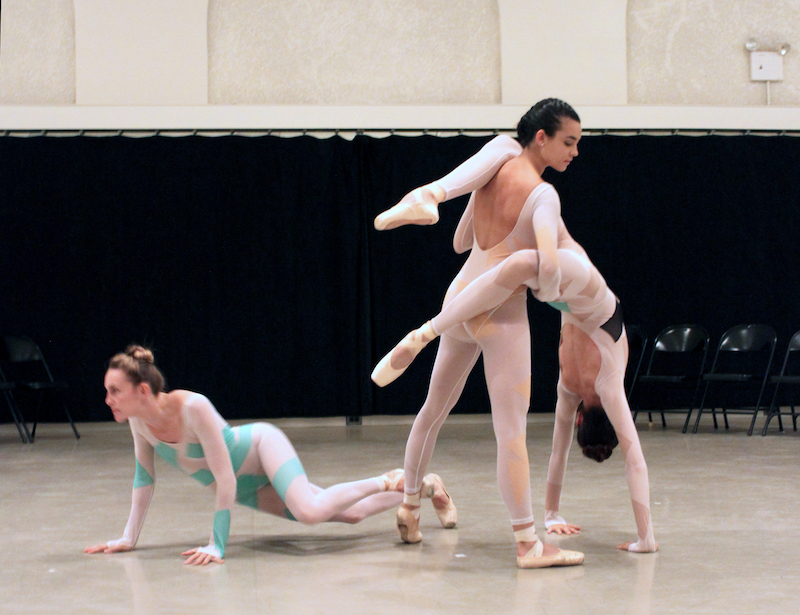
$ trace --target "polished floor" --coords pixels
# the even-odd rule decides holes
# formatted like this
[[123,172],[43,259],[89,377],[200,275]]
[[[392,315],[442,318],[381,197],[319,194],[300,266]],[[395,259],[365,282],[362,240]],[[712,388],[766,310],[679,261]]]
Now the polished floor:
[[[546,540],[587,554],[583,567],[518,571],[506,513],[494,479],[495,444],[490,424],[486,416],[452,416],[443,429],[431,469],[442,474],[460,511],[457,529],[441,530],[430,506],[423,509],[423,544],[406,546],[398,540],[391,510],[354,526],[334,524],[304,526],[239,507],[235,508],[225,565],[200,568],[182,566],[181,550],[206,543],[214,501],[209,491],[168,465],[160,463],[156,492],[136,551],[112,555],[85,555],[82,547],[120,536],[129,512],[133,468],[132,445],[128,427],[112,423],[80,424],[82,438],[76,442],[66,424],[40,424],[35,444],[22,446],[13,425],[0,425],[0,609],[1,613],[206,614],[360,614],[489,613],[538,615],[800,614],[800,435],[793,433],[746,436],[747,418],[734,416],[730,431],[714,431],[709,418],[696,434],[680,434],[680,417],[668,417],[669,427],[649,426],[641,416],[639,430],[650,473],[653,522],[660,552],[642,556],[614,550],[615,544],[635,538],[635,527],[620,454],[599,465],[580,456],[574,447],[563,498],[562,514],[583,528],[580,536]],[[344,426],[344,418],[277,422],[295,443],[311,480],[321,485],[374,475],[401,464],[409,417],[365,418],[363,426]],[[531,415],[529,433],[535,513],[541,519],[553,415]]]

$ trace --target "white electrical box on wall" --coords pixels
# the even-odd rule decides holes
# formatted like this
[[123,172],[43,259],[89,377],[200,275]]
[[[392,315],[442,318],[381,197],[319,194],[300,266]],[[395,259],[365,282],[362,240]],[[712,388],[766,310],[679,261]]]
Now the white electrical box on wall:
[[779,52],[759,52],[755,51],[750,53],[751,75],[751,81],[783,81],[783,58]]

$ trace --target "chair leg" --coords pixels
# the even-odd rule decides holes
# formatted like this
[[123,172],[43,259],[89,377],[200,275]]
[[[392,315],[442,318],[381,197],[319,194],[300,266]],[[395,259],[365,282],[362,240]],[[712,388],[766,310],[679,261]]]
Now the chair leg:
[[[769,408],[766,413],[765,425],[762,431],[762,436],[766,435],[768,431],[768,427],[771,420],[774,417],[775,413],[774,411],[776,402],[777,395],[780,384],[781,383],[777,383],[774,392]],[[781,433],[784,433],[781,420],[780,419],[780,408],[778,407],[779,428]]]
[[[748,436],[752,435],[759,410],[761,409],[761,403],[764,393],[766,385],[766,377],[762,383],[757,402],[754,409],[753,416],[748,432]],[[779,423],[782,423],[780,416],[780,407],[778,407]]]
[[683,434],[687,433],[687,431],[690,421],[691,416],[693,412],[693,408],[690,408],[687,414],[686,420],[683,427],[682,432]]
[[[774,395],[767,413],[764,426],[762,430],[762,436],[765,436],[767,434],[770,421],[775,415],[774,409],[775,399]],[[780,430],[782,434],[783,432],[782,425],[780,425]],[[780,411],[778,408],[778,414],[780,417]]]
[[698,414],[694,426],[692,433],[697,433],[698,428],[705,404],[705,400],[706,400],[710,382],[707,382],[702,399],[701,403],[698,409]]
[[15,402],[10,392],[4,390],[4,395],[11,414],[17,428],[23,444],[30,443],[31,439],[27,426],[21,414],[17,409],[15,405]]
[[664,412],[661,412],[662,426],[664,428],[668,427],[667,426]]
[[62,399],[62,407],[69,421],[71,427],[77,440],[80,436],[66,404]]
[[753,413],[753,417],[748,431],[748,436],[752,435],[757,416],[758,412],[758,408],[757,406]]

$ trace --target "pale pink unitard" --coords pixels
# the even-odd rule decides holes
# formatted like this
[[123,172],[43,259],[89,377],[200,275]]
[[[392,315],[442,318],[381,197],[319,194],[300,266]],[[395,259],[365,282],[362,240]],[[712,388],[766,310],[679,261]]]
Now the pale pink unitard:
[[[530,333],[526,305],[526,293],[524,287],[494,309],[449,330],[442,336],[432,374],[427,399],[416,417],[407,445],[405,459],[406,493],[413,494],[419,490],[422,478],[431,459],[439,430],[460,396],[467,377],[482,353],[497,443],[497,474],[499,488],[514,525],[533,522],[530,490],[529,465],[526,444],[526,417],[530,402]],[[552,185],[544,183],[536,187],[527,198],[513,231],[499,245],[482,247],[475,240],[472,217],[475,195],[471,196],[456,232],[454,246],[458,253],[471,250],[469,257],[447,291],[443,304],[448,305],[471,281],[495,267],[516,251],[536,248],[536,230],[547,226],[552,237],[556,237],[561,205]],[[520,144],[508,137],[497,137],[474,157],[437,183],[445,189],[448,199],[478,188],[487,183],[505,162],[521,153]]]

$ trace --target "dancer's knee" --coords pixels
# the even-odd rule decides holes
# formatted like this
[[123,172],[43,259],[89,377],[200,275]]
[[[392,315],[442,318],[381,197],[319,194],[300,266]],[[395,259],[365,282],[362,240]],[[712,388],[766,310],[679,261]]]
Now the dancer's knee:
[[296,521],[306,525],[312,525],[327,521],[329,517],[327,511],[323,511],[314,501],[304,502],[300,505],[295,504],[287,508]]
[[497,275],[496,282],[504,288],[513,289],[518,287],[526,283],[527,281],[538,277],[538,252],[534,250],[517,251],[512,254],[504,261],[499,270]]

